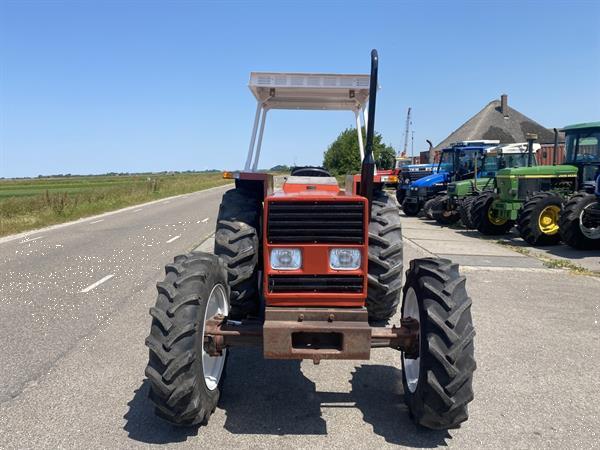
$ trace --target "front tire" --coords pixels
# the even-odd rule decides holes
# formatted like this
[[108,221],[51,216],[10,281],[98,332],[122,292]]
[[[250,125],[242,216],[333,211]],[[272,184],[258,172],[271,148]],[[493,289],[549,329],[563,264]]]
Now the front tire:
[[420,322],[419,359],[409,359],[402,355],[402,375],[405,401],[412,419],[419,425],[433,429],[445,429],[454,428],[468,419],[468,403],[473,400],[472,377],[476,367],[473,341],[475,334],[470,310],[471,300],[467,295],[465,287],[465,278],[459,275],[458,266],[447,259],[425,258],[411,261],[410,268],[407,272],[402,307],[402,317],[413,317]]
[[214,253],[220,257],[225,262],[228,274],[228,283],[231,288],[230,301],[232,310],[230,316],[235,319],[241,319],[251,314],[257,314],[259,309],[258,283],[260,228],[260,219],[262,208],[261,202],[254,193],[243,189],[236,188],[228,191],[224,194],[219,210],[216,227]]
[[407,199],[405,199],[402,204],[402,210],[406,216],[411,217],[416,217],[419,213],[421,208],[420,207],[420,203],[407,202]]
[[541,192],[532,196],[523,206],[517,218],[517,227],[522,238],[528,243],[535,246],[554,245],[558,244],[561,238],[559,230],[559,218],[561,214],[562,206],[562,198],[556,194],[549,192]]
[[473,204],[477,197],[476,195],[465,197],[459,204],[458,210],[461,222],[466,229],[477,229],[473,221],[472,214],[472,208]]
[[437,196],[428,200],[423,204],[422,211],[424,216],[428,219],[433,220],[434,218],[434,209],[439,206],[437,204],[438,198]]
[[166,266],[166,277],[163,282],[157,283],[158,295],[155,306],[149,310],[152,317],[151,331],[145,343],[149,348],[149,360],[145,373],[150,383],[150,400],[154,403],[156,414],[171,423],[182,426],[189,426],[206,423],[218,403],[227,353],[217,357],[211,357],[204,351],[204,327],[206,320],[217,314],[229,315],[229,292],[226,268],[216,255],[201,253],[191,253],[174,258],[174,263]]
[[403,257],[403,243],[399,207],[395,199],[382,190],[377,190],[373,195],[371,219],[369,226],[369,236],[368,287],[366,305],[370,321],[385,321],[395,314],[400,300],[402,285]]
[[566,204],[559,220],[559,230],[563,241],[570,246],[577,249],[590,250],[600,248],[600,225],[591,221],[588,223],[586,216],[589,212],[590,208],[596,208],[600,211],[600,203],[594,194],[589,194],[584,192],[580,192],[573,196]]
[[456,210],[448,209],[449,201],[448,195],[443,195],[436,197],[437,201],[433,204],[432,211],[432,217],[436,220],[438,224],[445,226],[452,225],[460,220],[460,216]]
[[495,194],[492,192],[483,192],[475,198],[472,205],[471,212],[471,218],[476,229],[484,235],[502,235],[508,233],[515,223],[510,220],[504,219],[496,215],[493,208],[495,199]]
[[406,196],[406,190],[402,189],[399,186],[396,190],[396,198],[398,202],[399,205],[403,205],[402,204]]

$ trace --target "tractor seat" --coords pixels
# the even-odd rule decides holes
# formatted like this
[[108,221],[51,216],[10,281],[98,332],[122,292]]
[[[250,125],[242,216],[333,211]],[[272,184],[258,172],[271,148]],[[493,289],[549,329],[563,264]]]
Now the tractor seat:
[[292,168],[291,172],[291,176],[312,177],[331,177],[331,174],[327,170],[322,167],[312,166],[305,166],[303,167],[296,167]]

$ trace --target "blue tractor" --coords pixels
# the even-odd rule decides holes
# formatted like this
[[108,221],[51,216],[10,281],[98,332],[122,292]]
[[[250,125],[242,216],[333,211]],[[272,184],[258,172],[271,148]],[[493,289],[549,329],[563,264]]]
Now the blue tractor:
[[402,203],[402,208],[406,216],[417,216],[427,201],[446,191],[449,182],[472,178],[476,172],[476,165],[485,149],[499,144],[498,140],[479,140],[477,141],[462,141],[453,144],[448,148],[442,150],[437,169],[432,174],[411,182]]
[[396,196],[399,204],[402,205],[410,189],[410,184],[437,171],[438,167],[438,164],[404,164],[399,167],[400,171],[399,176],[399,181],[396,190]]

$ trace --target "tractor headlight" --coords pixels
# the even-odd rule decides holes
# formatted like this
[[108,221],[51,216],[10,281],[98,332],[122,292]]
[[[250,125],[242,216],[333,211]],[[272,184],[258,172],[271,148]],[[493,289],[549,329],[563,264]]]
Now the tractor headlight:
[[419,188],[417,187],[411,187],[410,189],[412,190],[410,191],[417,192]]
[[341,248],[335,248],[330,250],[329,257],[329,264],[331,269],[338,270],[358,270],[361,264],[361,253],[359,249]]
[[300,249],[286,248],[277,248],[271,250],[270,257],[270,264],[272,269],[279,270],[295,270],[300,269],[302,262],[302,257]]

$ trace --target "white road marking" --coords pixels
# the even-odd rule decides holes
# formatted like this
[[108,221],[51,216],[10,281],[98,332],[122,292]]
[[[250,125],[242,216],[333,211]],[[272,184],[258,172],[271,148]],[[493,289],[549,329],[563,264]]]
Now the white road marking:
[[20,242],[21,243],[26,243],[30,242],[43,238],[43,236],[39,236],[34,238],[28,239],[26,239]]
[[103,283],[114,277],[114,273],[106,276],[92,284],[80,291],[80,293],[86,293],[90,291],[98,286]]
[[182,236],[178,235],[176,236],[175,236],[167,241],[165,242],[167,243],[171,243],[180,238]]
[[206,218],[201,221],[203,223],[204,223],[208,222],[209,218],[208,217]]
[[90,222],[90,224],[93,224],[98,223],[104,221],[104,219],[100,219],[95,221]]

